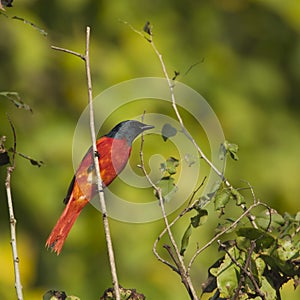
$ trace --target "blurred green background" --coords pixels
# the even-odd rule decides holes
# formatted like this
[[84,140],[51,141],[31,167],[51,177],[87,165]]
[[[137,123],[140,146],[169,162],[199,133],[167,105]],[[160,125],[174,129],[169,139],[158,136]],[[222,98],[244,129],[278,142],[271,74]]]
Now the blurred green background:
[[[25,299],[41,299],[42,294],[50,289],[63,290],[84,299],[97,299],[111,284],[100,213],[89,205],[77,221],[59,258],[44,249],[45,240],[63,208],[62,201],[73,173],[72,160],[72,140],[76,123],[87,102],[84,65],[78,58],[51,50],[50,45],[65,47],[80,52],[84,51],[86,25],[91,26],[91,61],[94,95],[121,81],[143,76],[162,76],[161,67],[149,44],[121,22],[127,21],[140,30],[148,19],[153,26],[155,41],[164,56],[169,72],[180,71],[182,75],[178,79],[202,94],[208,101],[220,119],[227,139],[240,145],[240,161],[229,163],[226,174],[236,186],[242,185],[241,180],[247,180],[252,184],[258,197],[280,212],[295,213],[299,208],[300,101],[300,2],[296,0],[283,1],[279,0],[147,1],[85,1],[73,0],[55,1],[16,0],[13,7],[0,16],[0,91],[17,91],[34,112],[18,110],[4,98],[0,97],[0,134],[8,137],[7,146],[11,145],[12,135],[5,113],[10,115],[16,128],[18,151],[45,162],[45,166],[38,168],[23,159],[18,159],[12,182],[17,229],[21,273]],[[111,224],[120,282],[123,286],[136,288],[150,299],[188,299],[178,276],[156,260],[152,253],[152,244],[162,228],[161,221],[145,224],[129,224],[112,220]],[[8,212],[4,187],[6,168],[0,168],[1,183],[0,220],[0,299],[14,299],[14,282],[10,243]],[[206,277],[206,269],[219,257],[216,249],[202,253],[193,271],[195,285],[199,290]],[[208,241],[213,233],[215,223],[198,229],[189,253],[196,248],[196,240],[201,245]],[[115,123],[142,113],[141,106],[135,109],[131,107],[125,115],[115,115],[103,130],[104,134]],[[283,288],[283,299],[300,299],[299,288],[295,293],[291,283]],[[17,16],[32,22],[49,34],[45,37],[33,27],[10,17]],[[188,221],[188,217],[176,229],[175,234],[179,241]],[[186,117],[186,125],[192,127],[192,119]],[[138,164],[138,158],[134,154],[132,165]],[[120,182],[116,181],[111,187],[117,190]],[[199,63],[186,74],[190,66]],[[131,191],[128,199],[135,194]],[[160,107],[153,107],[154,112]]]

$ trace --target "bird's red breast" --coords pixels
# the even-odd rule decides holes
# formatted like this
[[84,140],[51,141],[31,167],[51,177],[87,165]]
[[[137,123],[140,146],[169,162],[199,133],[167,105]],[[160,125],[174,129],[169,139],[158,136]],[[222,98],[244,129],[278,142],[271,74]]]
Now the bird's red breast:
[[[131,149],[131,145],[130,147],[125,139],[116,139],[104,136],[98,140],[96,144],[98,153],[97,152],[100,169],[100,171],[103,187],[108,186],[125,167],[130,155]],[[80,193],[88,201],[95,196],[97,187],[96,180],[95,168],[93,167],[94,163],[92,152],[92,148],[91,147],[83,159],[78,169],[69,189],[74,194],[75,191],[73,189],[76,182],[79,189],[78,194]],[[65,199],[65,203],[67,203],[69,199]],[[78,195],[74,198],[78,198]]]

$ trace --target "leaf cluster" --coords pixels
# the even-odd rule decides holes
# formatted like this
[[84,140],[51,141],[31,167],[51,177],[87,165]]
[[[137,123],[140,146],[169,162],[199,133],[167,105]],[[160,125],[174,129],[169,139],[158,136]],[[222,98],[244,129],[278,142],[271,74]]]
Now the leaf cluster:
[[226,253],[208,269],[208,279],[202,284],[203,293],[209,293],[214,292],[213,299],[231,298],[238,299],[247,299],[251,298],[262,299],[280,299],[280,290],[284,284],[290,280],[293,280],[295,289],[299,285],[300,267],[300,241],[297,233],[300,227],[300,212],[293,216],[286,214],[282,216],[274,210],[267,209],[257,216],[258,224],[257,228],[242,226],[235,231],[236,237],[234,240],[228,240],[220,244],[220,250]]

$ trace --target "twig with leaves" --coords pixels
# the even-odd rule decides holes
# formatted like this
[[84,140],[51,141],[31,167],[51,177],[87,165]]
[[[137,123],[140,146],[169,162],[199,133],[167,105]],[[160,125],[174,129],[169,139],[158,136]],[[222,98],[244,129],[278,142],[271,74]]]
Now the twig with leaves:
[[255,288],[256,293],[261,297],[261,299],[265,300],[265,296],[263,292],[260,289],[257,282],[256,281],[252,272],[247,269],[251,267],[251,257],[254,251],[256,244],[254,240],[252,240],[249,248],[247,252],[247,258],[243,267],[230,253],[227,249],[227,246],[218,241],[218,243],[220,246],[227,254],[235,265],[239,267],[242,272],[242,274],[237,288],[235,294],[233,298],[235,300],[239,299],[239,293],[245,281],[246,280],[245,275],[249,278]]
[[[153,252],[160,261],[167,265],[173,270],[180,274],[182,281],[185,285],[192,299],[197,299],[196,293],[193,289],[193,284],[189,275],[193,264],[198,255],[214,243],[223,235],[231,229],[235,228],[244,217],[247,217],[254,229],[257,229],[258,227],[255,221],[255,217],[251,214],[252,209],[260,205],[265,206],[265,205],[254,198],[254,202],[248,209],[245,204],[243,198],[238,191],[235,189],[224,175],[223,170],[218,170],[216,166],[212,163],[202,150],[195,140],[186,129],[182,118],[177,107],[174,89],[175,81],[180,72],[176,72],[174,77],[171,79],[168,74],[162,55],[157,48],[153,39],[152,28],[149,22],[146,23],[142,31],[137,30],[132,26],[126,22],[125,22],[133,31],[147,40],[150,44],[153,50],[157,56],[160,62],[164,76],[167,82],[170,93],[172,106],[181,127],[181,130],[184,134],[192,143],[196,149],[199,155],[220,178],[223,184],[223,191],[224,189],[227,198],[236,200],[237,206],[241,207],[243,212],[232,224],[221,231],[205,245],[197,250],[194,254],[186,267],[182,256],[185,250],[182,248],[180,252],[173,237],[171,227],[184,215],[196,206],[190,206],[191,199],[186,208],[170,224],[169,222],[164,209],[164,200],[160,188],[151,181],[143,166],[142,145],[141,146],[141,163],[143,171],[148,180],[154,189],[160,204],[166,227],[159,236],[155,242],[153,248]],[[166,245],[163,246],[168,252],[175,265],[164,259],[158,254],[157,247],[158,243],[166,232],[167,233],[175,252],[173,252],[170,246]],[[236,149],[232,152],[225,149],[225,156],[229,153],[234,156],[238,146],[233,144],[229,144],[226,146],[235,146]],[[187,240],[188,241],[193,223],[187,229],[188,233]],[[201,203],[198,209],[198,221],[200,220],[201,216],[200,217]],[[261,294],[260,290],[256,288],[257,293]],[[210,198],[210,199],[215,196],[215,191]],[[185,284],[185,279],[187,280],[187,284]],[[253,194],[253,190],[251,187],[251,191]],[[232,157],[235,159],[238,157]],[[184,237],[182,241],[183,244]]]
[[196,291],[193,285],[191,278],[188,273],[182,256],[180,255],[180,251],[178,247],[173,234],[171,228],[165,209],[164,200],[161,189],[154,183],[148,174],[145,168],[143,153],[144,136],[142,135],[141,141],[140,152],[140,159],[141,163],[140,166],[145,176],[155,191],[160,204],[162,213],[163,219],[165,223],[167,233],[175,253],[174,254],[170,246],[166,245],[164,246],[170,255],[174,262],[175,266],[165,260],[161,258],[157,252],[155,246],[153,249],[155,254],[159,259],[161,261],[170,267],[174,271],[180,275],[182,282],[186,288],[191,298],[195,300],[199,299],[197,295]]
[[102,181],[100,173],[100,167],[98,161],[98,153],[96,145],[96,138],[94,120],[93,100],[92,89],[92,84],[90,68],[90,57],[89,53],[90,35],[90,27],[87,26],[86,31],[86,42],[85,53],[84,55],[74,51],[64,48],[53,46],[51,46],[52,49],[68,53],[69,54],[74,55],[84,60],[85,64],[86,75],[88,92],[88,96],[90,123],[90,130],[92,142],[92,146],[94,155],[94,162],[95,170],[97,178],[97,187],[100,205],[102,213],[103,224],[104,228],[109,260],[112,279],[115,295],[115,300],[120,300],[120,293],[117,274],[114,254],[111,236],[108,218],[105,200],[103,188]]

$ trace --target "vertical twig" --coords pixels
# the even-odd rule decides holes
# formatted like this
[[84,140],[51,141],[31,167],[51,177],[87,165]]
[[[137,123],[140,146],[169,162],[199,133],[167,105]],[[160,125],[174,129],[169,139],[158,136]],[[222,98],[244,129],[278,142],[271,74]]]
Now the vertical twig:
[[96,139],[94,121],[93,101],[92,88],[92,84],[90,70],[89,48],[90,36],[90,28],[91,27],[87,26],[86,31],[86,42],[85,61],[86,71],[88,90],[88,97],[90,117],[90,124],[92,144],[94,156],[94,163],[97,179],[97,184],[100,206],[101,206],[103,223],[108,251],[111,272],[113,284],[115,295],[116,300],[120,300],[120,294],[117,274],[115,261],[114,254],[107,213],[104,194],[100,172],[100,167],[98,161],[98,155],[96,143]]
[[16,142],[16,133],[12,122],[8,116],[9,123],[12,129],[14,142],[13,150],[12,159],[11,165],[7,169],[7,175],[5,183],[8,204],[10,224],[11,239],[10,243],[11,243],[13,258],[14,265],[15,281],[15,287],[18,300],[23,300],[22,287],[19,266],[19,259],[17,250],[16,229],[16,220],[14,216],[14,212],[13,205],[11,190],[11,176],[15,168],[15,164]]
[[103,188],[98,157],[99,157],[96,144],[96,138],[94,120],[93,100],[91,75],[90,68],[89,46],[90,42],[90,28],[91,27],[87,26],[86,31],[86,45],[85,54],[83,55],[77,52],[67,49],[54,46],[51,46],[52,49],[64,52],[69,54],[74,55],[84,60],[86,73],[88,92],[88,99],[90,118],[90,130],[92,142],[92,146],[94,155],[94,163],[97,180],[97,186],[100,205],[102,213],[103,224],[105,235],[108,252],[108,256],[109,260],[111,273],[112,277],[112,281],[115,293],[115,299],[120,300],[120,294],[117,274],[115,261],[113,248],[108,219]]
[[186,129],[181,116],[177,107],[175,95],[174,90],[174,81],[170,79],[161,53],[158,50],[152,38],[151,37],[150,43],[155,53],[159,59],[163,72],[164,75],[167,81],[171,96],[171,101],[173,109],[180,124],[181,128],[182,131],[187,138],[191,141],[198,152],[200,156],[214,171],[222,180],[227,185],[225,186],[231,187],[231,185],[229,181],[225,178],[222,172],[217,169],[215,165],[211,162],[199,146],[195,140],[189,133]]

